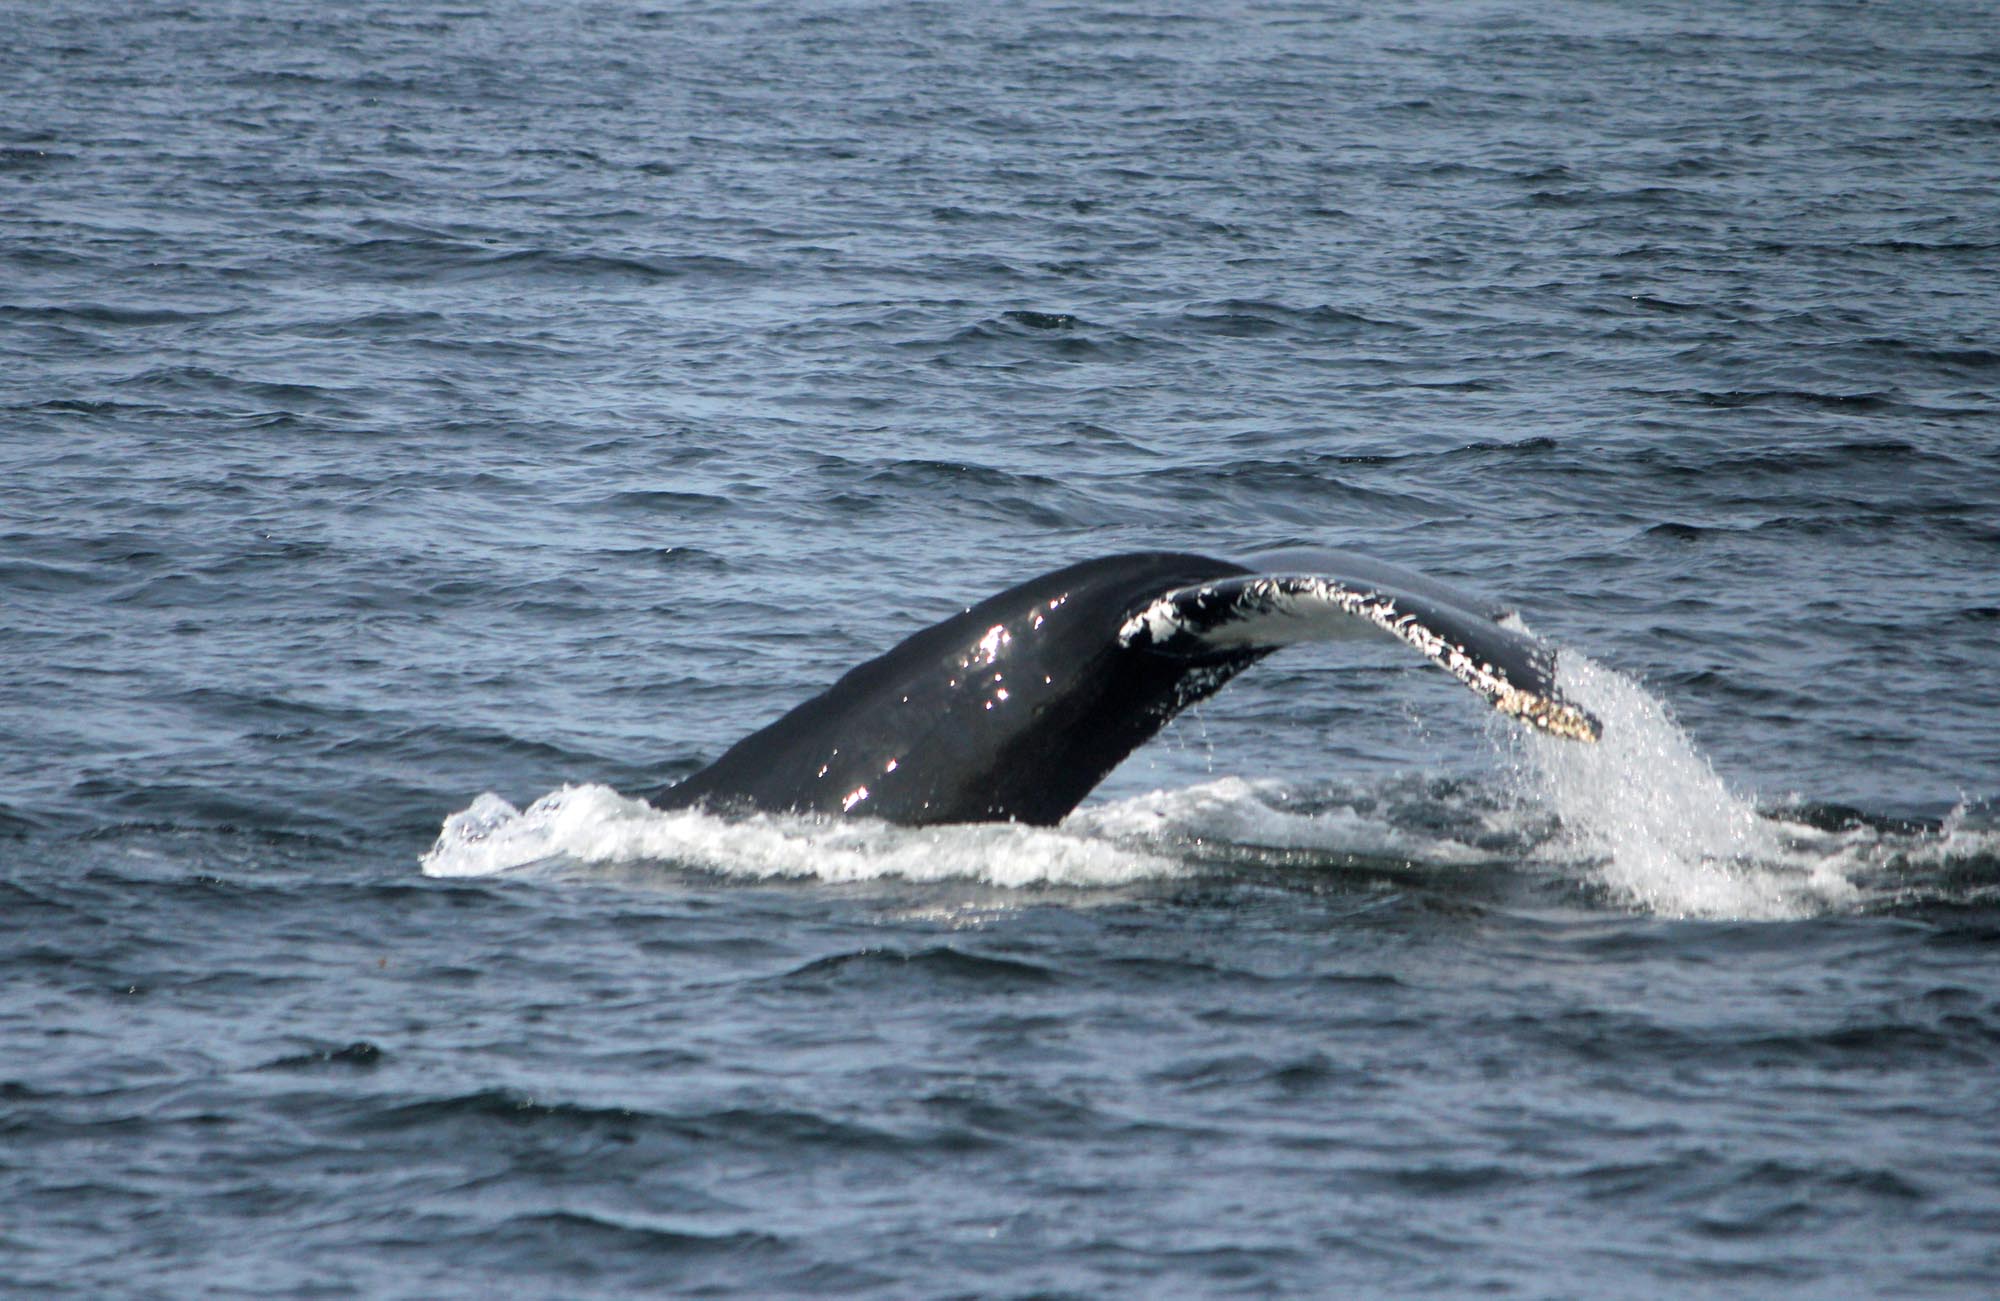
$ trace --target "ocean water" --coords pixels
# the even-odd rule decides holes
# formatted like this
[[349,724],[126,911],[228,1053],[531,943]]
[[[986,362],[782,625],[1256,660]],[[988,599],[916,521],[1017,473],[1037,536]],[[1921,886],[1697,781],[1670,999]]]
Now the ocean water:
[[[58,3],[0,18],[0,1289],[22,1296],[1993,1296],[2000,1276],[2000,23],[1990,5],[1158,5]],[[945,828],[657,812],[637,800],[914,630],[1043,569],[1119,550],[1166,547],[1230,556],[1294,542],[1364,551],[1516,604],[1606,726],[1595,748],[1527,738],[1397,646],[1296,648],[1261,664],[1138,753],[1062,826]]]

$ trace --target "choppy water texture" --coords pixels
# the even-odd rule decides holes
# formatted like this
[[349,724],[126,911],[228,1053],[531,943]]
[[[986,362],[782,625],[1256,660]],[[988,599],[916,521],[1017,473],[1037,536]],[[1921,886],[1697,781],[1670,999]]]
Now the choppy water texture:
[[[1959,1295],[2000,1290],[2000,853],[2000,23],[1990,5],[1363,6],[239,4],[9,6],[0,33],[0,1282],[39,1295]],[[1608,728],[1596,750],[1524,739],[1394,646],[1279,655],[1145,749],[1062,827],[934,830],[658,813],[635,801],[898,637],[1031,573],[1094,554],[1163,545],[1230,555],[1291,541],[1364,550],[1520,604]]]

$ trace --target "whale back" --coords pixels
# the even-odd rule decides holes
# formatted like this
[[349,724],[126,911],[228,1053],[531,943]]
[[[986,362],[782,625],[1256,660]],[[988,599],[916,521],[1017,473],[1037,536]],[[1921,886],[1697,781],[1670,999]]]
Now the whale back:
[[1164,591],[1247,574],[1241,565],[1198,555],[1150,551],[1087,561],[1029,580],[915,634],[723,753],[713,764],[653,797],[661,807],[708,806],[782,812],[871,815],[907,825],[1004,820],[1051,826],[1070,811],[1121,761],[1187,705],[1204,698],[1273,648],[1232,647],[1205,654],[1166,656],[1127,646],[1117,634],[1129,617]]

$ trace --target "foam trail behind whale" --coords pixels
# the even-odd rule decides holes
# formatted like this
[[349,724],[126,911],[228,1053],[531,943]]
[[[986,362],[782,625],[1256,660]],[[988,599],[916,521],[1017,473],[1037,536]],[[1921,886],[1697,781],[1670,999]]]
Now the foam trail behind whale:
[[994,823],[912,830],[873,820],[762,814],[723,818],[698,809],[660,810],[601,785],[564,786],[520,809],[490,792],[447,819],[436,842],[420,863],[431,877],[479,877],[551,870],[563,875],[582,868],[614,872],[636,869],[653,878],[661,864],[750,880],[807,879],[839,883],[893,878],[911,882],[968,881],[1003,887],[1058,886],[1107,887],[1181,874],[1184,866],[1142,849],[1019,824]]

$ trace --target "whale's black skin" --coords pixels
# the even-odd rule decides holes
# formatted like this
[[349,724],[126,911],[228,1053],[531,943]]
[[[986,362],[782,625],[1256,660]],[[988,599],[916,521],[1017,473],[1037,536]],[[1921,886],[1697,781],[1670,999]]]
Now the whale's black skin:
[[916,634],[726,751],[716,762],[652,797],[657,806],[872,816],[907,825],[1009,820],[1051,826],[1073,809],[1115,766],[1186,706],[1213,693],[1243,669],[1287,643],[1350,636],[1349,628],[1386,631],[1411,643],[1504,709],[1562,734],[1594,739],[1596,723],[1560,699],[1553,686],[1553,650],[1493,622],[1498,612],[1417,575],[1341,553],[1293,551],[1257,558],[1258,569],[1196,554],[1139,552],[1084,562],[1024,582]]
[[653,798],[663,808],[703,803],[778,811],[868,814],[906,825],[1007,820],[1046,825],[1059,821],[1126,756],[1187,705],[1206,696],[1268,651],[1243,650],[1184,661],[1121,647],[1115,632],[1131,610],[1169,589],[1249,572],[1239,565],[1194,555],[1144,553],[1082,563],[1022,583],[926,630],[848,673],[823,693],[738,743],[707,768]]

